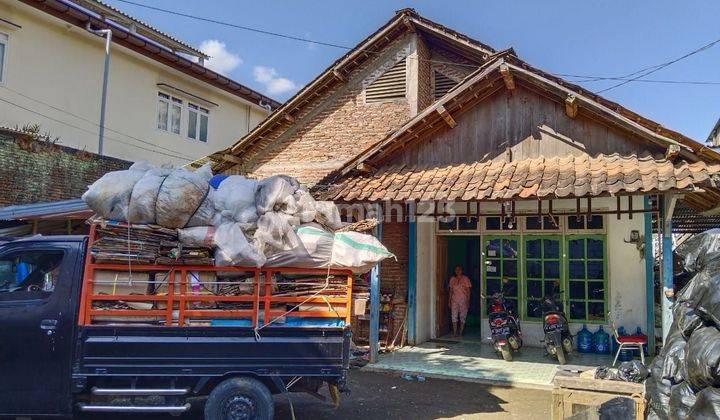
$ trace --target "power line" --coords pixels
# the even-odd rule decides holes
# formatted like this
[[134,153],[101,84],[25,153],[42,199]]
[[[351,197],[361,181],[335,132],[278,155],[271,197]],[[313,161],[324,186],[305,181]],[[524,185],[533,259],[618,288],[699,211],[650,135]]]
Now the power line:
[[[101,126],[94,121],[66,110],[60,108],[48,103],[24,94],[6,86],[0,86],[3,88],[25,98],[49,107],[55,110],[69,115],[99,127]],[[137,141],[154,147],[160,149],[175,153],[177,153],[176,151],[162,146],[156,145],[152,143],[122,132],[111,128],[106,125],[105,129]],[[183,158],[194,159],[190,156],[186,155],[181,155],[185,157]]]
[[[632,78],[624,77],[612,77],[590,76],[579,75],[558,73],[554,73],[555,76],[564,77],[570,77],[584,80],[575,80],[572,82],[580,83],[604,81],[620,81],[629,80]],[[681,80],[667,80],[645,79],[632,80],[638,82],[664,84],[680,84],[703,85],[720,85],[720,81],[703,81]]]
[[[59,123],[76,129],[96,136],[97,133],[52,117],[31,109],[2,98],[0,98],[0,101],[4,102],[8,104]],[[160,151],[147,148],[134,144],[126,142],[122,140],[115,138],[111,137],[107,137],[108,139],[116,141],[120,143],[124,144],[144,150],[163,155],[170,157],[181,159],[184,161],[188,161],[185,157],[166,153]]]
[[[601,93],[619,87],[628,83],[637,81],[649,83],[668,84],[713,85],[720,84],[720,82],[659,80],[641,80],[646,76],[711,47],[720,42],[720,39],[714,41],[673,60],[655,65],[645,67],[624,75],[612,77],[577,76],[554,74],[561,77],[578,77],[588,79],[576,82],[581,83],[595,81],[615,80],[622,82],[595,93]],[[353,50],[354,47],[285,34],[227,22],[216,19],[198,16],[148,5],[129,0],[116,0],[120,2],[155,11],[234,28],[281,38],[337,48],[345,50]],[[478,68],[477,65],[416,58],[420,61],[464,67]],[[360,51],[376,54],[381,53],[376,51],[361,49]]]

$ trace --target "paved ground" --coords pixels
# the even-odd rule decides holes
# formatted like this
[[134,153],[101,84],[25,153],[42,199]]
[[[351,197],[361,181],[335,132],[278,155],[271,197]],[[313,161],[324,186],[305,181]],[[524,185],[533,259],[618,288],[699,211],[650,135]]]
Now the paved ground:
[[[550,417],[551,399],[551,392],[546,390],[494,387],[476,383],[428,378],[425,382],[407,381],[396,375],[356,370],[351,370],[349,377],[349,385],[352,390],[351,395],[343,395],[340,407],[336,409],[309,396],[294,396],[293,403],[297,419],[362,419],[366,420],[395,418],[430,419],[445,419],[449,418],[464,419],[546,419]],[[276,408],[276,419],[289,419],[289,405],[278,396]]]
[[[528,387],[550,388],[558,365],[557,360],[546,356],[544,349],[526,346],[514,353],[512,362],[506,362],[486,343],[469,340],[454,343],[450,340],[442,340],[442,342],[427,342],[418,346],[402,348],[394,352],[381,356],[377,364],[372,365],[372,369],[426,374],[449,378],[459,378]],[[587,366],[598,366],[611,364],[613,359],[608,356],[573,353],[568,359],[568,364]]]
[[[306,394],[292,394],[293,403],[296,419],[361,419],[365,420],[380,419],[445,419],[449,418],[464,419],[546,419],[550,417],[551,391],[527,389],[494,387],[475,383],[427,378],[426,382],[408,381],[396,375],[358,370],[350,370],[349,385],[351,393],[342,395],[340,407],[336,409],[330,405]],[[82,420],[118,420],[136,418],[144,418],[158,420],[171,420],[179,417],[165,416],[99,415],[95,416],[83,415]],[[276,395],[276,420],[290,419],[290,406],[285,397]],[[178,418],[185,419],[202,419],[202,411],[196,410]],[[327,395],[325,388],[322,394]]]

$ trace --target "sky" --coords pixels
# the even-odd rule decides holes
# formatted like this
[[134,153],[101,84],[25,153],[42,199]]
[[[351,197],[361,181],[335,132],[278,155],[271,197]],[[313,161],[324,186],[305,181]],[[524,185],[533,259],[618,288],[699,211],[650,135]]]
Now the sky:
[[[520,58],[549,73],[609,77],[623,76],[644,68],[674,59],[720,38],[720,1],[623,0],[585,1],[414,1],[376,0],[350,1],[304,0],[289,1],[179,0],[131,0],[138,3],[273,32],[345,46],[353,47],[389,20],[399,8],[412,7],[424,16],[485,43],[498,50],[512,46]],[[113,0],[104,1],[202,50],[212,56],[209,66],[241,83],[283,102],[348,50],[285,39],[176,16]],[[703,142],[720,116],[720,43],[647,76],[647,80],[701,81],[718,82],[710,85],[632,82],[603,93],[603,96],[663,125]],[[617,84],[612,80],[579,83],[592,92]]]

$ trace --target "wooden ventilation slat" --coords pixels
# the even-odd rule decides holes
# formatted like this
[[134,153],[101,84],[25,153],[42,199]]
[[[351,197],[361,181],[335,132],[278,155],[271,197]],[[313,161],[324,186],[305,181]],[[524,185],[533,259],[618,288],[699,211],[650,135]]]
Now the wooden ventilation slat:
[[402,59],[373,82],[366,88],[366,102],[382,102],[405,98],[406,90],[406,59]]
[[443,74],[435,70],[434,75],[434,97],[436,100],[447,94],[448,91],[458,84],[456,82]]

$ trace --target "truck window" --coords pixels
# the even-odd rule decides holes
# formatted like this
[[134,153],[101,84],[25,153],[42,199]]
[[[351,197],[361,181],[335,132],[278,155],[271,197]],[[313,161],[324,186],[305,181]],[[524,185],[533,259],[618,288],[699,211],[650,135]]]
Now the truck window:
[[47,299],[52,293],[58,280],[60,267],[65,252],[58,250],[30,250],[26,251],[11,252],[0,257],[0,302],[5,301],[28,300]]

